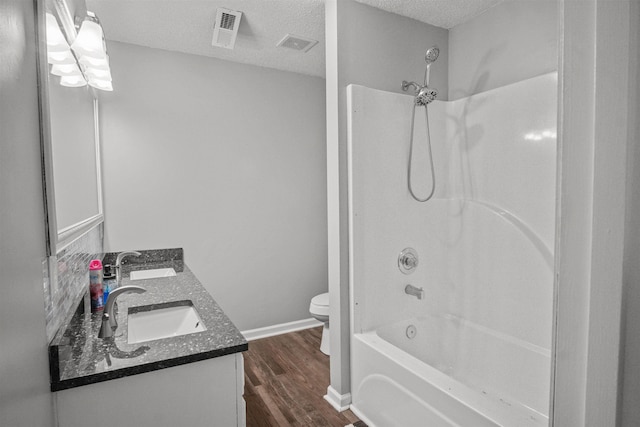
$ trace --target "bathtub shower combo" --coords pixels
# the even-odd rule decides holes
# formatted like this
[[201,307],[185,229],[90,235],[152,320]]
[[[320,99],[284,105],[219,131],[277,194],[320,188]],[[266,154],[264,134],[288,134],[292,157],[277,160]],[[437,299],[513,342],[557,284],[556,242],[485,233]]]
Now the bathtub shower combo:
[[348,86],[351,336],[352,410],[370,426],[544,426],[548,424],[552,328],[553,250],[555,222],[556,120],[557,73],[551,73],[453,101],[434,101],[437,92],[429,87],[429,66],[437,57],[437,51],[429,49],[424,83],[403,82],[403,89],[413,88],[415,96],[386,92],[355,85]]

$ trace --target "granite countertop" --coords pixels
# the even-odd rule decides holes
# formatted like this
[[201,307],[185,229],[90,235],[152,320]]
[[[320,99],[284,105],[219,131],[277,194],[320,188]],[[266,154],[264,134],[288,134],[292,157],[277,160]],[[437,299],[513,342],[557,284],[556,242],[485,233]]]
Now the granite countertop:
[[[144,287],[147,292],[140,294],[124,293],[117,298],[117,328],[112,339],[97,338],[101,323],[102,312],[91,314],[88,293],[83,295],[74,314],[57,333],[49,347],[51,379],[51,390],[56,391],[175,366],[248,350],[247,341],[187,266],[172,259],[168,266],[175,268],[178,276],[131,281],[128,277],[128,270],[158,268],[164,265],[155,258],[155,263],[131,265],[124,272],[121,286],[134,285]],[[193,304],[206,328],[201,332],[132,344],[128,344],[127,317],[130,308],[151,305],[158,309],[178,300],[184,305]]]

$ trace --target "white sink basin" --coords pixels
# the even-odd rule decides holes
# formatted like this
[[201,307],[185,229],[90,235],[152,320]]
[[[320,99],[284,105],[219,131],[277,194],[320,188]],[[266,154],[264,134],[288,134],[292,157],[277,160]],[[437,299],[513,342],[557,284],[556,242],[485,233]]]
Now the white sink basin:
[[157,278],[167,277],[171,277],[176,276],[176,271],[172,268],[161,268],[159,269],[155,269],[136,271],[132,271],[130,274],[130,280],[137,280]]
[[135,312],[128,315],[128,343],[135,343],[173,337],[207,330],[206,329],[193,305],[181,305],[151,310]]

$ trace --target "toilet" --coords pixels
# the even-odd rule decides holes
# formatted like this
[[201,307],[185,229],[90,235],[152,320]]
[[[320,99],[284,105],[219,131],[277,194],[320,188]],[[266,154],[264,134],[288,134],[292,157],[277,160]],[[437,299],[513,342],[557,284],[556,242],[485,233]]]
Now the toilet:
[[309,309],[310,314],[316,319],[324,323],[320,348],[321,352],[327,355],[331,354],[330,353],[329,321],[329,293],[323,293],[312,298]]

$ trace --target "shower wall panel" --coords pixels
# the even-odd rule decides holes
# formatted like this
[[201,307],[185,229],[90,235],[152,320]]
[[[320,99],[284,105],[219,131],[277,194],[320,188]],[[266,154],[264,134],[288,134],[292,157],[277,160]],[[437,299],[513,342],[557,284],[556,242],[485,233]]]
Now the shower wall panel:
[[[451,102],[433,102],[428,108],[436,178],[436,193],[431,201],[419,203],[411,198],[407,186],[412,97],[355,86],[349,86],[349,127],[351,267],[350,276],[354,311],[353,324],[355,332],[369,331],[404,319],[429,315],[448,316],[534,346],[542,352],[549,352],[551,342],[556,154],[556,73],[551,73]],[[428,195],[430,180],[423,110],[417,110],[416,117],[413,184],[418,195]],[[397,255],[406,247],[415,247],[421,260],[414,274],[404,275],[397,267]],[[425,298],[420,300],[403,292],[406,284],[424,288]]]

